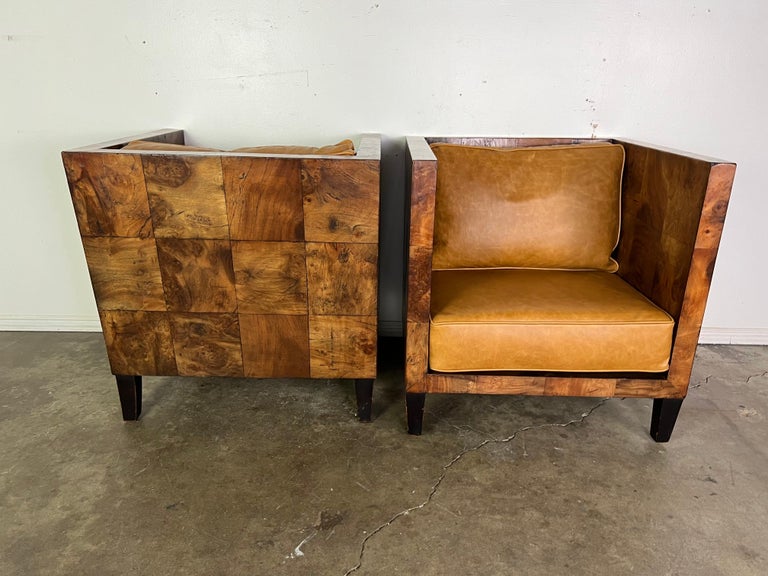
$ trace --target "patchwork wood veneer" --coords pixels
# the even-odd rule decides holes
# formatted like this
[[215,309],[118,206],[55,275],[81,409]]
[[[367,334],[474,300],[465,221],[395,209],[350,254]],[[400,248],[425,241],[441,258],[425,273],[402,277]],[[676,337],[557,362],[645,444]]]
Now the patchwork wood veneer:
[[184,144],[183,130],[164,130],[61,153],[63,160],[99,312],[111,368],[117,379],[126,420],[139,417],[142,375],[334,378],[356,379],[360,419],[370,418],[370,392],[376,372],[380,136],[363,135],[355,156],[311,156],[216,152],[121,150],[132,140]]

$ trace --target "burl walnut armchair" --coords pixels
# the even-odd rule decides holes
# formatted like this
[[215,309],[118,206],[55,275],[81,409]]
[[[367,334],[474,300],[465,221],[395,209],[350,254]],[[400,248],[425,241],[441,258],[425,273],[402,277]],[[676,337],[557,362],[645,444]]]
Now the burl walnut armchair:
[[653,398],[651,435],[657,442],[668,442],[687,389],[736,165],[624,140],[489,138],[410,138],[406,141],[410,207],[406,322],[406,401],[409,434],[421,434],[426,393],[460,393]]
[[124,420],[138,419],[141,410],[142,376],[215,376],[269,378],[355,379],[359,419],[370,420],[372,388],[376,374],[380,136],[363,134],[356,151],[350,140],[320,148],[275,146],[239,149],[229,152],[186,145],[182,130],[164,130],[63,152],[63,160],[97,304],[111,369],[116,378]]

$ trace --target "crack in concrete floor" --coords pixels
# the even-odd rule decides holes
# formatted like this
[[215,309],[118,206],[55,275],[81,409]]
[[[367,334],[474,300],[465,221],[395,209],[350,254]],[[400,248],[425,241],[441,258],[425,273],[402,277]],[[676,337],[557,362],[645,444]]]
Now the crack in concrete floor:
[[362,540],[357,564],[345,572],[343,576],[348,576],[362,568],[366,547],[369,541],[400,518],[409,514],[414,511],[422,509],[429,505],[432,501],[451,468],[466,455],[477,451],[490,444],[501,444],[510,442],[523,433],[528,431],[549,428],[566,427],[584,422],[592,413],[611,399],[605,397],[579,417],[564,423],[554,423],[524,426],[505,438],[488,438],[472,447],[463,450],[442,467],[442,472],[438,478],[433,484],[426,498],[419,504],[405,509],[395,514],[386,522],[380,525],[372,531]]
[[692,390],[697,389],[704,385],[709,383],[709,380],[714,376],[712,375],[708,375],[701,381],[695,384],[689,386],[688,390]]
[[[689,386],[688,390],[698,389],[704,385],[708,384],[710,380],[714,375],[710,374],[701,381],[695,384]],[[768,371],[763,371],[763,372],[750,375],[744,380],[745,384],[749,384],[752,379],[768,376]]]

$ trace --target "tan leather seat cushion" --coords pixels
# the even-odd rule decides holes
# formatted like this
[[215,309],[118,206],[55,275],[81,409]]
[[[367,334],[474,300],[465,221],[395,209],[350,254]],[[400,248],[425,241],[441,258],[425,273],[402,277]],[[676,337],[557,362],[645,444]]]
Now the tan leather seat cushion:
[[668,369],[674,320],[615,274],[593,271],[503,270],[452,270],[433,272],[429,359],[430,369],[443,372],[508,371],[626,372],[662,372]]
[[616,271],[617,264],[610,256],[619,239],[621,183],[625,153],[621,145],[605,143],[506,149],[477,147],[438,143],[431,146],[438,162],[433,265],[434,269],[494,268],[585,269]]
[[[263,146],[238,148],[230,152],[237,153],[280,154],[301,155],[323,155],[346,156],[356,155],[354,145],[351,140],[347,139],[336,144],[321,147],[299,146]],[[121,149],[126,150],[141,150],[174,151],[187,152],[192,151],[223,152],[217,149],[158,142],[139,140],[130,142]]]

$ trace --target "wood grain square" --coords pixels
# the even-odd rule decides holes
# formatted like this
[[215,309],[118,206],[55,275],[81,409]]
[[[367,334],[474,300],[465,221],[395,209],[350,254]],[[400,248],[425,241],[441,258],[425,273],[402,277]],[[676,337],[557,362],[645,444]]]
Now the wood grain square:
[[372,161],[330,159],[320,160],[311,160],[307,159],[302,161],[302,177],[305,229],[305,237],[307,241],[318,242],[361,242],[378,243],[379,195],[379,173],[378,162]]
[[176,360],[179,375],[198,376],[209,375],[243,377],[243,370],[239,323],[237,314],[170,314]]
[[144,178],[139,156],[110,154],[66,152],[62,154],[71,194],[81,236],[151,237],[153,232]]
[[154,239],[107,237],[83,237],[82,239],[97,305],[100,310],[135,310],[166,311],[165,299],[155,243]]
[[378,252],[376,244],[322,243],[306,243],[309,309],[311,315],[377,315],[377,264]]
[[239,240],[281,241],[304,241],[304,233],[300,166],[301,160],[293,158],[253,158],[238,156],[224,156],[222,160],[227,206],[229,217],[231,238]]
[[[410,246],[427,247],[431,249],[434,235],[435,197],[431,192],[436,187],[437,167],[435,161],[420,161],[416,160],[409,164],[410,179],[412,192],[410,200]],[[431,156],[431,150],[422,151]]]
[[592,378],[588,377],[574,378],[547,377],[545,380],[544,392],[542,393],[547,396],[567,396],[590,397],[614,397],[616,380],[609,378]]
[[310,372],[312,378],[375,378],[376,368],[377,325],[375,316],[310,316]]
[[202,238],[225,239],[229,237],[229,229],[223,183],[221,161],[219,157],[172,155],[143,155],[142,161],[152,218],[156,237],[181,238]]
[[415,246],[411,245],[409,249],[409,258],[407,264],[407,321],[414,322],[428,323],[430,314],[432,263],[432,247]]
[[168,310],[182,312],[235,312],[237,308],[234,274],[229,240],[189,239],[169,239],[157,239],[158,254]]
[[429,327],[429,323],[407,321],[406,325],[405,378],[406,390],[410,392],[424,392],[425,378],[428,368]]
[[170,325],[166,312],[130,311],[100,311],[100,318],[112,373],[124,375],[177,375],[177,370]]
[[292,377],[310,377],[308,316],[240,314],[240,319],[244,367],[246,377],[265,378]]
[[304,243],[232,241],[232,250],[239,312],[258,314],[307,314],[307,287]]

